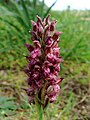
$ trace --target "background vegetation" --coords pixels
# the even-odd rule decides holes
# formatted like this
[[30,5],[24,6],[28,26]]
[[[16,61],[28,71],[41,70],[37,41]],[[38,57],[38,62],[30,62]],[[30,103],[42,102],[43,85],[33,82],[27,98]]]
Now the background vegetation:
[[61,39],[59,44],[61,48],[61,55],[63,56],[64,62],[62,66],[61,64],[61,70],[60,75],[65,78],[64,79],[61,87],[62,89],[57,101],[53,104],[51,104],[47,111],[45,118],[45,120],[89,120],[90,118],[90,78],[89,80],[90,74],[90,46],[90,10],[82,11],[71,10],[69,9],[62,11],[51,11],[51,9],[55,3],[52,3],[52,5],[49,9],[44,3],[44,0],[41,2],[38,0],[0,0],[0,120],[36,120],[37,113],[35,107],[28,104],[28,99],[24,89],[26,89],[27,85],[25,81],[26,77],[23,71],[23,70],[26,65],[26,61],[24,56],[27,54],[27,51],[25,47],[24,48],[24,43],[31,43],[30,36],[28,32],[31,28],[31,25],[30,20],[35,20],[36,22],[36,16],[37,14],[41,16],[43,19],[50,11],[51,17],[51,19],[57,19],[57,25],[56,29],[62,31],[63,33],[60,39]]

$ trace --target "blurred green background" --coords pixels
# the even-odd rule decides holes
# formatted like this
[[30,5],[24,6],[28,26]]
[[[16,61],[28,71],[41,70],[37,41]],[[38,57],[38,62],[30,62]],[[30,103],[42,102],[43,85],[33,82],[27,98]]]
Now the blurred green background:
[[44,0],[41,1],[37,0],[0,0],[0,120],[36,120],[37,113],[35,107],[28,104],[27,96],[24,90],[26,87],[27,89],[26,77],[23,71],[27,64],[24,56],[28,54],[26,49],[24,46],[25,43],[31,43],[30,36],[28,31],[31,29],[31,25],[30,20],[32,20],[36,21],[36,15],[39,15],[43,20],[47,15],[49,12],[51,15],[51,20],[56,19],[57,19],[56,31],[57,30],[62,31],[63,33],[60,38],[61,40],[59,44],[61,49],[61,56],[63,57],[64,61],[64,62],[61,66],[61,70],[60,75],[65,78],[64,79],[61,86],[61,91],[60,96],[59,96],[57,101],[53,104],[51,104],[47,111],[45,118],[45,120],[89,120],[90,118],[90,78],[90,66],[89,68],[90,62],[90,10],[81,11],[67,9],[62,11],[53,11],[51,10],[54,5],[55,5],[56,1],[52,4],[49,8],[45,5]]

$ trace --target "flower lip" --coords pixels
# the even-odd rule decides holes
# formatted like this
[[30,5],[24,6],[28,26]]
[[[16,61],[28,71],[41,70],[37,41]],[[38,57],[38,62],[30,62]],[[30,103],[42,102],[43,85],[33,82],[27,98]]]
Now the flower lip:
[[36,47],[37,48],[41,48],[40,42],[36,40],[33,41],[33,42]]
[[36,58],[40,56],[41,56],[41,52],[40,49],[36,48],[38,49],[34,49],[30,54],[31,58]]
[[33,31],[37,32],[36,31],[38,30],[38,25],[37,27],[36,21],[35,23],[32,19],[31,22],[33,26]]
[[55,20],[51,22],[50,27],[50,31],[53,32],[55,28],[55,26],[56,20]]
[[60,34],[62,34],[62,32],[56,32],[54,33],[52,38],[55,40],[57,40],[58,39]]
[[27,48],[30,52],[34,50],[34,47],[33,46],[28,44],[24,44],[25,48],[26,46]]

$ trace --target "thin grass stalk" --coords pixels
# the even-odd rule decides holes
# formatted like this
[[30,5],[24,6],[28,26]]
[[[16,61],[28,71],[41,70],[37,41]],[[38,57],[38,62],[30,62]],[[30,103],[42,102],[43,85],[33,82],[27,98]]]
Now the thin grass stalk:
[[48,9],[44,15],[43,19],[46,17],[54,5],[56,4],[57,0],[48,8]]

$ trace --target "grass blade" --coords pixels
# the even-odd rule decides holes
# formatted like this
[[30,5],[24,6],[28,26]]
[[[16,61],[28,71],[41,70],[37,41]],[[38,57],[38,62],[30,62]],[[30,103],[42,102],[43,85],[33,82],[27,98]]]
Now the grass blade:
[[48,8],[48,9],[44,15],[43,19],[46,17],[54,5],[56,4],[57,0]]
[[[21,2],[25,15],[26,18],[29,25],[30,25],[30,21],[29,14],[27,7],[24,0],[21,0]],[[29,4],[30,6],[30,1]]]

